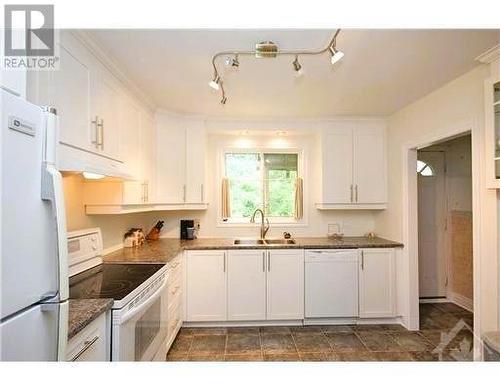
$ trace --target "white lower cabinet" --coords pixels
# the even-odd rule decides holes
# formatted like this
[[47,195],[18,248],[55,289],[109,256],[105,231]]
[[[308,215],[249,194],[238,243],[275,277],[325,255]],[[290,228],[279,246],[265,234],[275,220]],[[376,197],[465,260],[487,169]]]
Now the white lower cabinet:
[[304,254],[303,250],[276,250],[274,251],[268,251],[267,290],[267,319],[272,320],[304,319]]
[[110,361],[110,335],[109,337],[110,323],[109,321],[110,315],[109,311],[104,313],[87,325],[84,329],[74,336],[68,341],[66,359],[68,361]]
[[388,249],[364,249],[360,250],[359,284],[359,318],[365,318],[392,317],[396,315],[396,277],[394,249]]
[[227,268],[226,251],[189,251],[187,256],[186,269],[186,321],[223,321],[227,319],[226,306],[226,274]]
[[236,250],[228,252],[227,298],[227,310],[228,320],[262,320],[266,319],[266,274],[267,268],[266,251],[260,250]]

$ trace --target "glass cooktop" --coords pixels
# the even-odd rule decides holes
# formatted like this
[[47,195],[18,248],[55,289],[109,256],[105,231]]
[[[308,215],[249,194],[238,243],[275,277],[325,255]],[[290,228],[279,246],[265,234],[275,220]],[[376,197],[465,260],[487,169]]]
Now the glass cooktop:
[[110,263],[99,265],[69,278],[69,297],[72,299],[97,298],[111,298],[115,300],[121,300],[153,275],[165,265],[160,264],[118,264]]

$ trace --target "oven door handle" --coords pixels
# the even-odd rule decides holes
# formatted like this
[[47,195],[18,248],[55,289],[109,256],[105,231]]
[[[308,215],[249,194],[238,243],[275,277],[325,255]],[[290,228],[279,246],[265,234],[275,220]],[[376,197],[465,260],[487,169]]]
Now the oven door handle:
[[166,276],[164,281],[160,288],[147,299],[137,307],[131,311],[125,314],[123,318],[121,318],[119,323],[122,324],[126,322],[133,317],[138,313],[143,310],[144,307],[146,307],[160,296],[165,288],[166,288],[168,280],[168,276]]

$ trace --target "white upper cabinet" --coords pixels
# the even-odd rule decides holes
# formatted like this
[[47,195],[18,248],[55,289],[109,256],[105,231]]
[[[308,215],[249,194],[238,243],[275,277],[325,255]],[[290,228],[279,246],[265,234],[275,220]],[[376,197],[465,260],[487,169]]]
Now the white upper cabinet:
[[156,182],[158,203],[175,204],[182,204],[184,208],[194,209],[206,207],[205,174],[205,153],[206,141],[204,121],[187,119],[161,113],[157,117],[157,134],[156,153],[157,169]]
[[357,204],[383,204],[387,202],[386,160],[385,141],[385,134],[384,129],[379,126],[366,126],[361,129],[356,129],[353,133],[353,149],[354,153],[353,166],[354,202]]
[[156,181],[157,191],[157,202],[181,204],[186,201],[186,133],[181,119],[169,118],[161,115],[157,117],[157,148],[156,152],[157,170],[157,177]]
[[393,317],[396,313],[396,272],[395,255],[393,249],[362,249],[360,256],[361,256],[359,274],[359,317],[364,318]]
[[187,155],[186,160],[186,203],[202,203],[206,202],[205,181],[205,152],[206,142],[204,122],[191,120],[186,122],[186,151]]
[[387,199],[387,189],[385,123],[378,121],[347,121],[326,123],[322,132],[321,142],[322,152],[322,199],[317,204],[318,209],[382,209],[386,207]]
[[143,111],[140,117],[141,143],[141,174],[144,186],[144,199],[146,203],[153,203],[156,199],[156,131],[154,119],[150,114]]
[[133,99],[125,95],[122,100],[122,114],[121,123],[120,146],[120,156],[123,157],[126,170],[129,174],[138,180],[141,180],[141,152],[140,148],[141,142],[141,108],[135,103]]

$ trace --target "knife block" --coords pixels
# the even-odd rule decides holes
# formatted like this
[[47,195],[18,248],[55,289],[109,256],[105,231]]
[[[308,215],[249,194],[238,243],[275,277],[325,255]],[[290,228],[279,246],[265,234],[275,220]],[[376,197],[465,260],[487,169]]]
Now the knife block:
[[151,241],[155,241],[159,240],[160,236],[160,230],[156,229],[158,228],[153,227],[150,231],[146,236],[146,240]]

